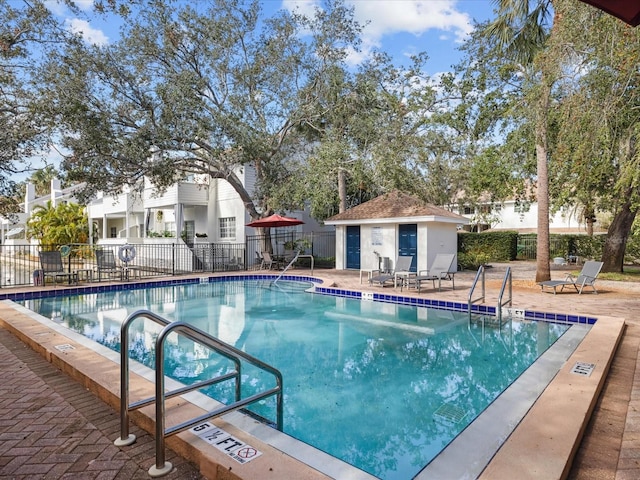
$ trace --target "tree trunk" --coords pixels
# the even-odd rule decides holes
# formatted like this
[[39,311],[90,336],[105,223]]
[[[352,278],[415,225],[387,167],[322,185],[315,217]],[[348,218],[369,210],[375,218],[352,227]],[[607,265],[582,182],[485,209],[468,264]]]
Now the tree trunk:
[[343,213],[346,209],[347,198],[346,177],[346,171],[342,168],[338,168],[338,183],[339,205],[339,213]]
[[549,220],[549,193],[548,176],[547,121],[551,89],[543,72],[542,88],[537,109],[535,132],[537,168],[537,194],[538,212],[537,221],[536,282],[551,280],[550,267]]
[[260,237],[260,242],[261,252],[256,253],[267,252],[273,255],[273,248],[271,234],[271,228],[257,228],[258,232],[261,232]]
[[[603,265],[602,272],[623,272],[623,265],[627,241],[638,210],[637,206],[632,208],[632,203],[629,199],[615,215],[609,228],[607,238],[604,245],[602,256]],[[631,197],[628,194],[627,198]]]
[[593,218],[587,218],[586,221],[586,232],[589,237],[592,237],[594,233],[594,220],[591,219]]
[[[626,201],[616,213],[609,228],[602,255],[603,266],[602,272],[623,272],[624,255],[625,255],[627,241],[638,210],[637,201],[637,196],[638,192],[630,185],[624,189],[620,191],[621,195]],[[631,130],[627,135],[622,137],[619,142],[619,156],[623,159],[624,163],[630,163],[636,154],[636,142]]]

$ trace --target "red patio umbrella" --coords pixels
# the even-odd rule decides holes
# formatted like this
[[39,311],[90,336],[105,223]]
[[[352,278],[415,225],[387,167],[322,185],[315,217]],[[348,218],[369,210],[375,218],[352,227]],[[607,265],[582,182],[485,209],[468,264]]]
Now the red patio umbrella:
[[251,223],[245,224],[248,226],[259,228],[285,227],[299,225],[305,223],[302,221],[294,218],[286,217],[276,214],[270,216],[250,222]]
[[640,2],[637,0],[580,0],[604,11],[620,19],[626,23],[634,27],[640,24]]

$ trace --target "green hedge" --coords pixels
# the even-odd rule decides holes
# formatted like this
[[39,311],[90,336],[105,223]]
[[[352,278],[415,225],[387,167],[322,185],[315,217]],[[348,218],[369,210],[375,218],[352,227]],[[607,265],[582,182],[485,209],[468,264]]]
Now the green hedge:
[[640,263],[640,234],[635,236],[630,236],[627,243],[625,251],[625,263]]
[[479,265],[494,261],[503,262],[517,259],[516,258],[518,247],[518,233],[514,231],[508,231],[504,232],[490,232],[476,233],[460,232],[458,235],[458,262],[464,269],[476,269]]
[[602,256],[603,248],[607,235],[602,234],[593,236],[581,235],[567,235],[570,239],[569,247],[568,251],[569,255],[575,255],[586,258],[599,260]]
[[[537,234],[520,234],[508,230],[507,232],[487,232],[477,233],[459,232],[458,237],[458,262],[465,268],[474,269],[481,265],[492,261],[501,262],[518,259],[527,260],[535,260]],[[568,259],[570,255],[590,259],[598,259],[602,257],[603,248],[606,238],[605,233],[592,236],[573,234],[550,234],[550,260],[555,257],[561,257]],[[627,242],[625,253],[625,263],[640,263],[640,236],[630,236]]]

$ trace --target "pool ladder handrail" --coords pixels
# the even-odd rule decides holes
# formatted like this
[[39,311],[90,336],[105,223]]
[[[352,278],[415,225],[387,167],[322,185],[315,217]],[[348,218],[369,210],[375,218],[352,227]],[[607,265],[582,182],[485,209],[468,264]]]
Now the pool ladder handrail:
[[[468,307],[469,321],[471,321],[472,311],[472,304],[485,300],[486,293],[485,282],[485,269],[484,265],[481,265],[478,270],[470,290],[468,298]],[[512,304],[512,277],[511,268],[507,267],[500,291],[498,297],[498,301],[496,310],[496,314],[498,318],[499,325],[502,326],[502,307],[508,304],[510,307]],[[479,280],[481,280],[482,293],[480,297],[474,299],[473,294]],[[508,285],[508,298],[503,301],[505,290]]]
[[313,276],[314,266],[314,259],[313,255],[302,255],[300,250],[299,249],[294,257],[274,281],[274,284],[278,282],[289,268],[300,258],[310,258],[311,264],[311,273]]
[[[151,404],[156,403],[156,462],[149,470],[149,476],[158,477],[169,473],[172,469],[171,463],[165,461],[165,438],[185,430],[204,421],[226,414],[272,396],[276,396],[277,429],[283,431],[283,384],[282,375],[279,370],[191,325],[181,321],[171,322],[149,310],[138,310],[129,315],[121,327],[121,392],[120,399],[121,435],[113,442],[117,446],[125,446],[133,444],[136,439],[135,435],[129,433],[129,411],[138,409]],[[169,334],[176,331],[195,342],[203,345],[234,362],[235,370],[211,379],[205,380],[167,392],[164,391],[164,343]],[[140,316],[158,323],[164,327],[156,339],[155,378],[155,395],[129,404],[129,358],[128,354],[129,344],[128,333],[130,324]],[[235,379],[235,402],[176,425],[165,430],[165,400],[176,396],[231,379]],[[241,359],[269,373],[273,374],[276,380],[276,386],[265,391],[243,399],[241,397]]]
[[[506,305],[512,306],[512,279],[511,268],[507,267],[503,281],[498,298],[497,311],[498,320],[501,327],[502,325],[502,308]],[[507,286],[508,286],[508,298],[503,301],[503,297]]]
[[[468,308],[469,320],[471,320],[472,310],[472,304],[480,302],[485,300],[485,294],[486,290],[485,283],[485,265],[480,265],[477,272],[469,292],[468,299]],[[477,298],[473,299],[473,294],[479,280],[481,280],[481,296]]]

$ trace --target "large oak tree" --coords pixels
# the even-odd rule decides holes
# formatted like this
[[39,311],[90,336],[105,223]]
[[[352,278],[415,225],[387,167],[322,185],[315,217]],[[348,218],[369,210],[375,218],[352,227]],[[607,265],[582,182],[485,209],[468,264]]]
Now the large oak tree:
[[[65,148],[70,152],[64,163],[69,179],[87,181],[87,194],[100,190],[113,193],[125,185],[137,186],[141,178],[148,177],[160,189],[193,172],[228,181],[241,198],[249,215],[255,219],[269,214],[279,206],[273,193],[289,176],[285,160],[300,152],[302,127],[319,128],[322,119],[317,110],[318,92],[315,86],[329,70],[345,68],[344,61],[349,49],[357,48],[359,28],[348,9],[341,2],[329,3],[312,18],[280,11],[268,18],[261,17],[261,3],[235,0],[214,0],[194,4],[163,1],[141,2],[124,21],[119,42],[104,47],[89,45],[79,39],[59,55],[53,56],[43,73],[44,95],[48,100]],[[244,185],[237,174],[246,164],[254,167],[257,174],[256,193],[251,192],[252,185]]]

